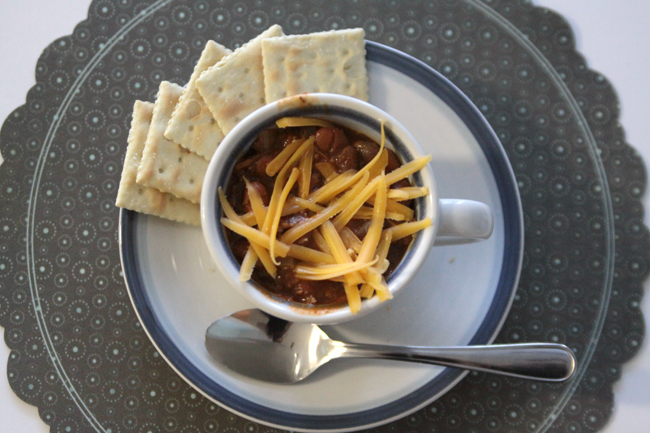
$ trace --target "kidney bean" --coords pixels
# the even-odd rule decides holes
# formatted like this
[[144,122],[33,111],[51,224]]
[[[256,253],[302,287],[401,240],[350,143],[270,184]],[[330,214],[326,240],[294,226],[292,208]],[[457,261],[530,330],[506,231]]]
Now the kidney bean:
[[388,163],[386,169],[386,173],[389,173],[400,167],[400,162],[395,152],[390,149],[387,149],[388,155]]
[[354,147],[350,146],[346,146],[334,157],[334,162],[340,174],[348,170],[354,169],[358,169],[358,157],[357,152]]
[[379,146],[374,143],[366,141],[356,141],[353,145],[357,151],[364,165],[370,162],[377,154],[379,150]]
[[331,155],[336,154],[344,147],[348,145],[349,141],[343,130],[339,128],[323,127],[315,133],[315,143],[318,149]]
[[334,129],[327,127],[322,127],[315,133],[315,144],[317,148],[324,152],[329,152],[332,147],[334,140]]
[[349,145],[349,141],[343,130],[339,128],[334,128],[334,138],[330,154],[334,155],[338,153],[343,148]]

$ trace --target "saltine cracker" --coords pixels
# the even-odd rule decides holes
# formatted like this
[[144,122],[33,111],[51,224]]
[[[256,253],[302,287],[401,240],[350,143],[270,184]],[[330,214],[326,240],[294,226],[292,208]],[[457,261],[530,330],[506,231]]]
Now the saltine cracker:
[[220,61],[202,74],[196,82],[197,87],[204,100],[224,133],[228,134],[240,120],[257,109],[265,105],[264,77],[262,57],[262,40],[283,35],[281,26],[274,25]]
[[173,111],[183,91],[182,87],[164,80],[160,85],[154,108],[153,115],[137,177],[137,183],[167,192],[195,203],[199,203],[202,186],[208,164],[204,158],[188,150],[164,137],[164,133]]
[[368,100],[368,80],[365,57],[366,53],[363,29],[358,28],[301,35],[285,36],[262,40],[262,45],[265,88],[265,98],[267,103],[303,93],[334,93],[353,97],[366,101]]
[[202,73],[217,63],[224,57],[231,53],[229,49],[215,42],[210,40],[206,45],[201,55],[173,113],[170,121],[165,131],[165,137],[181,145],[206,159],[210,160],[216,149],[223,139],[224,134],[212,115],[196,87],[196,81]]
[[200,226],[200,206],[170,194],[155,189],[136,184],[136,178],[152,117],[155,105],[149,102],[135,101],[131,126],[127,142],[127,148],[120,183],[116,200],[116,206],[147,214],[153,215],[178,222]]

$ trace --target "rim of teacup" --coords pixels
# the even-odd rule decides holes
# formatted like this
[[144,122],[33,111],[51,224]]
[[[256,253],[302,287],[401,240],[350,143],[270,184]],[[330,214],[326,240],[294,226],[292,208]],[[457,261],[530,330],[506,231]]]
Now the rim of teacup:
[[[379,142],[381,124],[383,120],[387,146],[393,149],[404,163],[424,155],[417,141],[401,123],[379,108],[356,98],[332,94],[304,94],[276,101],[258,109],[239,122],[220,144],[207,169],[201,196],[201,220],[203,232],[208,248],[216,264],[233,288],[258,308],[277,317],[291,321],[324,324],[340,323],[362,317],[378,309],[384,304],[375,296],[362,302],[361,311],[352,314],[348,305],[326,306],[309,306],[277,298],[253,281],[243,282],[239,280],[239,265],[229,247],[224,228],[220,222],[222,210],[217,193],[219,185],[225,189],[236,161],[249,149],[259,132],[271,126],[280,118],[294,116],[324,118],[341,125],[360,132]],[[429,163],[425,168],[411,177],[415,184],[428,187],[431,194],[416,200],[416,219],[431,217],[432,225],[417,234],[400,263],[387,281],[391,293],[394,297],[399,294],[418,271],[426,259],[433,245],[439,221],[438,197],[434,175]]]

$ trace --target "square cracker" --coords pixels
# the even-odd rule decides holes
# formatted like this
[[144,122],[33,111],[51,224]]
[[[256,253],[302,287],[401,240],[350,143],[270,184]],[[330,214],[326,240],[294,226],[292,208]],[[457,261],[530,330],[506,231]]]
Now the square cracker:
[[128,143],[116,202],[116,206],[139,212],[153,215],[179,222],[200,226],[200,206],[183,199],[179,199],[171,194],[164,193],[156,189],[142,186],[136,183],[136,178],[152,117],[154,108],[154,104],[148,102],[136,101],[134,105],[131,127],[128,138]]
[[273,38],[262,41],[263,62],[265,83],[265,98],[268,103],[287,97],[303,93],[334,93],[359,98],[368,101],[368,78],[366,69],[364,31],[360,28],[299,35],[293,35]]
[[141,162],[136,180],[138,184],[155,188],[163,192],[171,193],[177,197],[186,199],[194,203],[199,203],[202,185],[208,163],[204,158],[188,150],[164,137],[164,132],[181,95],[184,88],[164,80],[160,85],[154,107],[151,125],[149,129]]
[[206,45],[195,67],[191,77],[182,94],[165,132],[165,137],[202,156],[209,161],[223,139],[224,135],[196,88],[195,82],[203,72],[215,64],[225,56],[231,53],[229,49],[215,42],[210,40]]
[[220,61],[202,74],[196,82],[197,87],[204,100],[224,133],[228,134],[239,121],[255,110],[265,105],[264,80],[261,42],[266,39],[283,35],[281,26],[274,25]]

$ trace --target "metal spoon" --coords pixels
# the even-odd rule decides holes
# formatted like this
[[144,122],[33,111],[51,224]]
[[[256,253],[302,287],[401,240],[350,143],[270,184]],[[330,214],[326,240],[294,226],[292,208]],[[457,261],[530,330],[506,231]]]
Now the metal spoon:
[[569,348],[561,344],[539,343],[452,347],[423,347],[344,343],[332,340],[316,325],[289,322],[276,318],[256,309],[251,309],[238,312],[215,321],[207,330],[205,342],[206,348],[213,358],[232,370],[249,377],[270,382],[289,383],[300,381],[331,360],[346,357],[359,357],[396,360],[455,367],[499,374],[520,378],[554,382],[559,382],[569,379],[574,372],[576,364],[575,356]]

